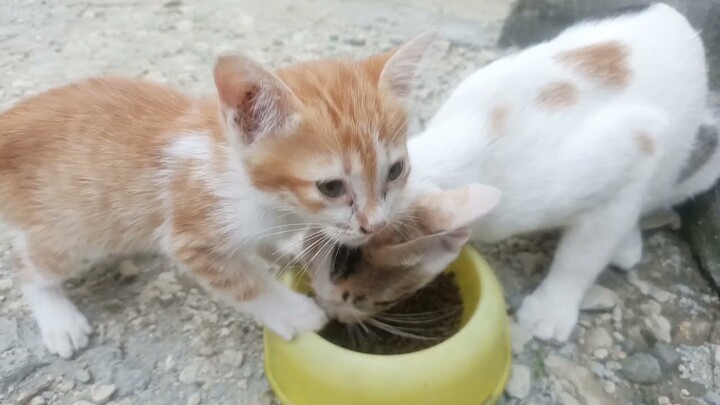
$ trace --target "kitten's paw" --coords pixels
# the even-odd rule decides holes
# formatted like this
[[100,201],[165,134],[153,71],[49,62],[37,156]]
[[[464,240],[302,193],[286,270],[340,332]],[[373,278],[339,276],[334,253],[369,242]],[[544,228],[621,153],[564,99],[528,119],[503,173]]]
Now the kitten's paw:
[[86,318],[70,301],[58,303],[54,308],[48,308],[38,315],[37,319],[44,343],[50,352],[58,355],[63,358],[70,358],[77,351],[87,346],[92,329]]
[[568,340],[577,321],[579,308],[556,299],[550,299],[537,291],[526,297],[517,313],[517,318],[519,323],[536,337],[543,340],[554,340],[558,342],[564,342]]
[[326,324],[328,319],[325,313],[314,300],[304,295],[287,290],[282,292],[258,297],[248,310],[262,324],[283,338],[289,340],[301,333],[309,331],[318,331]]

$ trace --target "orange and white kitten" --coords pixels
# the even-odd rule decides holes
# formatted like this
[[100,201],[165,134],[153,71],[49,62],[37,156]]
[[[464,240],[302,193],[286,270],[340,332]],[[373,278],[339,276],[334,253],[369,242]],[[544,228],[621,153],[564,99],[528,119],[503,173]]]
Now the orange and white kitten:
[[234,302],[235,306],[285,338],[322,327],[327,317],[313,300],[281,286],[259,255],[281,234],[301,232],[309,225],[317,226],[334,241],[354,246],[363,243],[392,217],[407,176],[406,115],[404,104],[415,69],[433,36],[425,34],[390,52],[359,61],[325,60],[297,65],[272,73],[244,56],[220,56],[213,74],[219,98],[193,99],[173,89],[137,80],[98,77],[41,93],[0,114],[0,215],[17,233],[14,248],[14,264],[26,300],[37,321],[48,350],[66,358],[88,343],[91,328],[87,320],[63,293],[61,282],[82,266],[109,255],[160,253],[170,256],[202,282]]

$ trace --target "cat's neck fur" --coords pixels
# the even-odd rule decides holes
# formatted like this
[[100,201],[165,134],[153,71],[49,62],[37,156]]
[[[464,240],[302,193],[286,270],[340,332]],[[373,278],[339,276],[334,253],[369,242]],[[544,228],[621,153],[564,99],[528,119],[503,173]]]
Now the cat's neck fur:
[[[216,99],[206,98],[196,101],[180,121],[197,123],[197,127],[191,132],[176,133],[165,148],[167,167],[171,176],[187,176],[199,181],[205,187],[208,194],[218,200],[219,204],[214,213],[214,219],[223,227],[222,232],[229,236],[228,243],[253,244],[271,237],[270,228],[299,221],[295,216],[276,207],[273,197],[253,186],[246,167],[242,162],[237,143],[232,141],[221,125],[219,105]],[[195,169],[191,173],[186,170],[188,163]]]

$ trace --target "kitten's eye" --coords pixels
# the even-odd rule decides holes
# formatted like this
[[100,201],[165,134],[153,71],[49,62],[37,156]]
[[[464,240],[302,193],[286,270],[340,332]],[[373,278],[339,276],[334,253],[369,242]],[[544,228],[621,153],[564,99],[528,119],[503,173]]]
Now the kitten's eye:
[[331,180],[329,181],[321,181],[316,183],[317,189],[323,194],[328,197],[333,198],[339,197],[345,194],[345,186],[343,180]]
[[388,180],[391,181],[395,180],[403,173],[404,165],[403,161],[398,161],[391,166],[388,173]]

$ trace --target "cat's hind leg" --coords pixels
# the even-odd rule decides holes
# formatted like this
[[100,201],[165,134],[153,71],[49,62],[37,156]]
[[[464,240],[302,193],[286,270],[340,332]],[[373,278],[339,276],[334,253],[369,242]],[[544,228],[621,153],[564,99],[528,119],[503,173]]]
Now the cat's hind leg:
[[75,263],[67,256],[20,236],[16,240],[13,250],[13,264],[21,285],[23,296],[37,323],[41,333],[43,342],[49,351],[64,358],[69,358],[77,351],[87,346],[92,329],[86,318],[63,292],[62,283],[65,278],[70,275],[72,267]]
[[639,228],[636,227],[628,233],[627,233],[620,243],[611,261],[611,265],[623,271],[629,271],[641,261],[643,245],[641,232]]
[[[625,238],[632,242],[619,258],[626,265],[639,261],[642,252],[640,234],[637,228],[646,189],[654,173],[661,150],[661,132],[665,127],[664,116],[651,109],[621,106],[596,115],[574,135],[576,142],[569,142],[562,153],[580,157],[572,165],[572,178],[586,178],[585,186],[594,184],[603,185],[595,190],[587,190],[586,208],[576,213],[564,231],[548,275],[534,292],[525,298],[517,314],[518,321],[536,337],[546,340],[567,341],[577,321],[581,301],[600,273],[616,254]],[[566,177],[554,181],[569,181]]]

